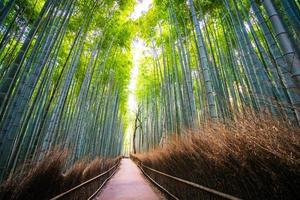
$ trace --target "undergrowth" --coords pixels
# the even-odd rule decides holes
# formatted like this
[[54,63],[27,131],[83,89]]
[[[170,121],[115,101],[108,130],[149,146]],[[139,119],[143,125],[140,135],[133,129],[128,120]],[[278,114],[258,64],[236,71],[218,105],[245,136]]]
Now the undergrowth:
[[[132,155],[132,159],[141,161],[145,165],[174,176],[200,184],[207,187],[245,199],[299,199],[300,193],[300,129],[284,121],[278,120],[266,115],[258,115],[249,113],[247,116],[239,116],[238,120],[226,124],[212,122],[203,124],[196,130],[189,130],[182,136],[171,139],[167,145],[156,149],[148,153]],[[148,174],[164,187],[181,199],[217,199],[216,197],[167,178],[145,169]]]
[[[41,200],[53,198],[55,196],[70,189],[75,186],[90,179],[114,166],[118,162],[120,158],[97,158],[89,162],[89,159],[83,159],[76,162],[71,168],[64,172],[64,167],[67,157],[66,151],[53,150],[49,153],[46,156],[43,160],[38,163],[27,165],[29,164],[24,164],[14,173],[10,175],[8,179],[3,182],[0,186],[0,199],[7,200]],[[65,196],[63,199],[86,199],[95,192],[108,175],[88,184],[80,189]],[[25,173],[20,173],[21,169],[25,169]]]

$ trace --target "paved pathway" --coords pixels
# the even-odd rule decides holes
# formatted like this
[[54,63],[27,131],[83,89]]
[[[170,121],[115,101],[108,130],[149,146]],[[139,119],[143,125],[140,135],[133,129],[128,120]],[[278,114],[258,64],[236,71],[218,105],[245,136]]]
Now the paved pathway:
[[119,169],[116,173],[108,182],[97,196],[95,199],[98,200],[161,200],[160,194],[156,193],[148,181],[146,181],[142,173],[139,169],[133,162],[132,160],[128,159],[122,159]]

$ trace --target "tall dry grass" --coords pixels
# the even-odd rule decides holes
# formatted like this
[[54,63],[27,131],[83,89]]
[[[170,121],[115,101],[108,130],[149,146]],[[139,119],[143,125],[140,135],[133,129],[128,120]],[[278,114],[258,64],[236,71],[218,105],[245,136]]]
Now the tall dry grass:
[[[63,173],[64,166],[67,158],[67,154],[66,151],[53,150],[49,153],[46,156],[42,161],[37,164],[23,164],[19,169],[27,169],[22,173],[18,170],[9,176],[9,178],[0,185],[0,199],[10,200],[40,200],[49,199],[61,193],[66,191],[79,184],[95,176],[104,172],[116,164],[120,158],[97,158],[91,161],[84,159],[78,161],[69,169]],[[86,199],[95,192],[108,175],[94,182],[88,184],[75,192],[73,192],[65,197],[64,199]]]
[[[245,199],[289,199],[294,200],[300,198],[300,129],[284,121],[274,119],[267,115],[257,115],[250,113],[246,116],[239,116],[238,121],[225,124],[219,123],[210,123],[202,124],[199,129],[192,131],[187,131],[186,135],[179,138],[173,138],[166,146],[145,154],[140,154],[132,155],[133,158],[140,160],[143,164],[171,175],[175,176]],[[155,174],[149,170],[146,170],[153,178],[181,199],[206,199],[211,198],[208,194],[161,176]]]

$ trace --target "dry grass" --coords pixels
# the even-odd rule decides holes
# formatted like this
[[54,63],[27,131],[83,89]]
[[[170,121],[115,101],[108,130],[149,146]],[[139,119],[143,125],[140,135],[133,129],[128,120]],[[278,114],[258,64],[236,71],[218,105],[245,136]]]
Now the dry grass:
[[[100,174],[106,171],[116,164],[119,161],[120,157],[116,158],[108,158],[110,159],[99,158],[99,157],[90,162],[91,163],[85,164],[88,162],[80,161],[74,165],[74,168],[64,175],[64,182],[67,182],[67,180],[73,180],[74,184],[67,187],[65,186],[65,190],[66,190],[75,186],[92,178],[96,175]],[[94,193],[108,176],[110,173],[95,181],[90,183],[75,192],[72,193],[72,196],[68,196],[64,199],[70,199],[77,200],[86,199]]]
[[[63,170],[67,155],[66,151],[52,150],[42,161],[35,165],[25,165],[26,172],[21,175],[17,172],[13,174],[5,181],[0,186],[0,199],[27,200],[38,200],[49,199],[81,183],[105,171],[114,165],[121,158],[107,159],[97,158],[90,162],[86,159],[81,160],[76,163],[68,170],[63,175]],[[86,199],[100,186],[102,182],[107,176],[102,179],[91,183],[77,191],[66,196],[65,199]],[[20,169],[25,167],[23,164]]]
[[[149,153],[133,155],[133,157],[139,159],[143,164],[175,176],[198,183],[205,186],[246,199],[298,199],[300,195],[300,129],[291,125],[286,122],[273,119],[269,116],[263,115],[259,116],[249,113],[247,117],[240,116],[238,121],[229,124],[215,123],[209,123],[203,124],[197,131],[189,131],[185,136],[178,139],[173,139],[163,148],[159,148]],[[152,177],[181,199],[208,199],[208,195],[194,189],[160,176],[155,175],[152,171],[147,170]]]

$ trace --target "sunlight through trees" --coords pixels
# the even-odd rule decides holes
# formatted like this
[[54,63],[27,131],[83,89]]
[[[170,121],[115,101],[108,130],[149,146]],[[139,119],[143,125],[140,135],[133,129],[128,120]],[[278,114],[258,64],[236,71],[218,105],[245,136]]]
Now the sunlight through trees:
[[300,22],[299,1],[262,0],[121,0],[0,0],[0,158],[1,180],[25,161],[39,162],[55,147],[69,150],[66,168],[85,157],[113,157],[134,151],[143,152],[165,144],[170,136],[175,137],[182,135],[186,129],[194,130],[202,123],[210,121],[228,123],[238,120],[236,114],[246,114],[248,110],[260,113],[265,112],[294,126],[300,125],[300,43],[299,26]]

